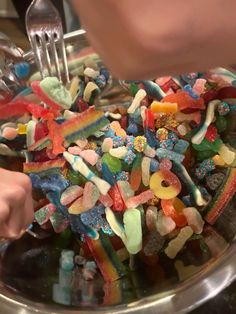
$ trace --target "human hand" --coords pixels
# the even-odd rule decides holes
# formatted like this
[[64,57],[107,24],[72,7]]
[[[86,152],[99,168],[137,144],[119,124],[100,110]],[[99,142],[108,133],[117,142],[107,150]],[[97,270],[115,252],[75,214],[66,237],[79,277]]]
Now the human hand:
[[34,218],[33,202],[31,193],[32,189],[31,182],[28,176],[18,172],[9,171],[4,169],[0,169],[0,237],[11,239],[16,239],[20,237],[32,222]]
[[236,24],[234,16],[236,5],[236,0],[193,0],[189,1],[181,0],[177,1],[139,0],[103,0],[99,1],[89,0],[73,0],[74,8],[80,16],[83,28],[87,31],[87,36],[94,48],[99,54],[104,62],[115,76],[121,79],[152,79],[158,76],[179,74],[196,71],[202,71],[217,66],[235,64],[236,45],[233,39],[236,31]]

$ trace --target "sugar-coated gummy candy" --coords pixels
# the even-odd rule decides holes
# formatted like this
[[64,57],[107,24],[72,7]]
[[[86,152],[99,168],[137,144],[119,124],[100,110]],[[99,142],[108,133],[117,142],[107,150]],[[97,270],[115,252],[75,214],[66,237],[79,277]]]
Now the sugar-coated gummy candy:
[[125,244],[125,245],[127,249],[130,254],[136,254],[141,250],[142,246],[142,236],[141,217],[139,209],[131,208],[130,209],[125,210],[123,219],[125,232],[127,240]]
[[201,215],[198,210],[194,207],[187,207],[183,209],[183,215],[186,217],[188,225],[189,225],[196,234],[201,234],[203,230],[204,222]]
[[108,153],[105,153],[102,157],[102,163],[104,163],[108,166],[109,170],[113,173],[120,172],[121,170],[121,161],[116,157],[115,157]]
[[143,250],[145,255],[147,256],[151,256],[155,254],[158,254],[159,252],[162,248],[164,243],[164,239],[156,229],[155,231],[149,232],[145,240],[144,248]]
[[164,236],[170,233],[176,228],[176,224],[173,219],[169,216],[164,215],[163,211],[161,209],[158,213],[157,219],[156,226],[157,231],[159,232],[161,236]]
[[220,186],[225,176],[224,173],[220,172],[219,173],[215,173],[210,175],[206,177],[206,183],[208,188],[214,191]]
[[173,259],[174,259],[179,252],[183,247],[187,240],[193,235],[193,231],[191,227],[189,226],[185,226],[187,227],[182,228],[179,233],[178,236],[169,242],[167,247],[165,250],[166,255],[170,258]]
[[[163,199],[171,199],[175,197],[180,193],[181,189],[181,183],[176,175],[170,171],[165,169],[163,169],[158,171],[151,176],[150,183],[150,188],[158,198]],[[164,186],[164,182],[167,183],[167,186]]]

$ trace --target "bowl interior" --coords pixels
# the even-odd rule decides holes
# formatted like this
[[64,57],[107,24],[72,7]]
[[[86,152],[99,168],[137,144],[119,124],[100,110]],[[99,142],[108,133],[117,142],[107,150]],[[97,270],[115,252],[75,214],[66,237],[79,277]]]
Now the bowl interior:
[[[3,313],[8,313],[7,308],[18,310],[24,303],[26,313],[33,313],[33,308],[42,313],[77,312],[78,310],[89,311],[103,310],[108,312],[112,309],[114,313],[129,312],[148,312],[151,307],[160,313],[169,307],[177,313],[194,307],[213,295],[232,281],[235,273],[235,257],[236,249],[234,241],[236,229],[236,211],[234,206],[236,199],[234,197],[214,226],[206,225],[203,234],[207,247],[204,247],[199,238],[189,242],[184,250],[179,254],[175,260],[170,260],[161,254],[158,263],[153,264],[151,260],[145,267],[134,259],[133,264],[133,270],[125,278],[110,284],[104,282],[100,275],[94,281],[85,281],[77,271],[65,274],[59,269],[59,260],[62,249],[74,249],[77,244],[76,239],[69,233],[64,237],[57,235],[45,240],[38,240],[26,235],[21,239],[12,243],[0,245],[0,270],[1,274],[0,285],[1,300],[6,307]],[[99,58],[90,49],[84,34],[80,32],[67,36],[66,41],[70,73],[75,75],[84,58],[88,54],[95,59]],[[34,65],[33,56],[29,53],[26,57],[31,64],[31,80],[39,78]],[[62,288],[57,284],[62,276],[65,284]],[[205,279],[208,286],[201,287]],[[234,124],[230,133],[234,134]],[[72,278],[72,284],[68,284],[68,280]],[[197,290],[201,288],[204,296]],[[216,283],[215,279],[222,281]]]

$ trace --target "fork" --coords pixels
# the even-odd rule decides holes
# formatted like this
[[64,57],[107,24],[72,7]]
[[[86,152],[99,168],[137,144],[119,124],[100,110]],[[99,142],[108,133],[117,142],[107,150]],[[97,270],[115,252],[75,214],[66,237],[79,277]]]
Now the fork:
[[[57,10],[49,0],[33,0],[26,13],[26,26],[27,32],[31,46],[35,55],[35,60],[40,72],[43,79],[47,76],[53,76],[55,72],[59,80],[62,81],[62,75],[60,69],[60,64],[59,60],[61,59],[65,75],[65,79],[67,84],[69,81],[69,74],[67,62],[66,51],[63,36],[63,32],[61,19],[59,14]],[[60,54],[59,58],[58,50]]]

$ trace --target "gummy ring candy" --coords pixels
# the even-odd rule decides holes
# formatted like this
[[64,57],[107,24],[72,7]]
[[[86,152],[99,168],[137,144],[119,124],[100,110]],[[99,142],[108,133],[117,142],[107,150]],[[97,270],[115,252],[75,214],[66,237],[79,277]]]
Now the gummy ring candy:
[[168,170],[164,169],[162,169],[153,174],[150,179],[150,188],[158,198],[167,200],[175,197],[180,193],[181,189],[181,183],[177,176],[175,174]]
[[171,199],[165,200],[167,199],[162,199],[161,202],[162,209],[164,213],[166,216],[170,216],[175,222],[178,227],[182,227],[186,225],[187,223],[186,217],[181,213],[183,209],[184,207],[185,209],[185,205],[180,199],[176,198],[173,198],[175,199]]

